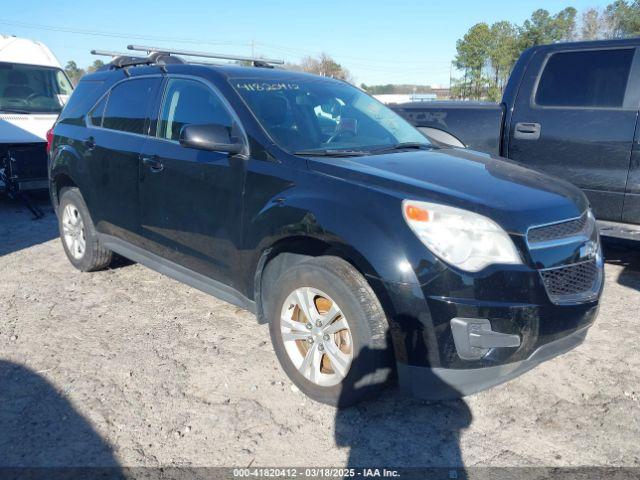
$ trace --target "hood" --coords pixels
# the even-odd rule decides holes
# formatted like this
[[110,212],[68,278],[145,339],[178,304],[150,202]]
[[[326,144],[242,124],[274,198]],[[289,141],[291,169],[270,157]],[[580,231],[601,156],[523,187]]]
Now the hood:
[[58,115],[56,114],[0,114],[0,143],[33,143],[46,141],[46,133],[53,125]]
[[578,188],[564,181],[526,168],[521,164],[464,149],[448,149],[410,151],[358,157],[315,157],[308,160],[311,169],[373,188],[392,190],[395,195],[403,198],[440,203],[473,211],[493,219],[510,233],[524,234],[530,226],[550,223],[576,217],[582,214],[588,206],[586,198]]

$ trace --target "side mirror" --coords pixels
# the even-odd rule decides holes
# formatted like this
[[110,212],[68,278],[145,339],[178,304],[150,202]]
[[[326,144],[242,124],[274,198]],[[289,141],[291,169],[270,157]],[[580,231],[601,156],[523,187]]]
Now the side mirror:
[[229,128],[218,124],[194,124],[185,126],[180,130],[179,142],[182,146],[192,148],[210,151],[225,152],[232,154],[238,154],[242,152],[245,147],[240,143],[234,143],[230,137]]

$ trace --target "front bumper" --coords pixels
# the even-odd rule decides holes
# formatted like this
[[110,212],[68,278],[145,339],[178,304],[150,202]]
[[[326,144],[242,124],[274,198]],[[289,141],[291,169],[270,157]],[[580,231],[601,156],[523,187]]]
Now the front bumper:
[[[571,349],[583,341],[587,330],[596,319],[603,283],[602,275],[598,278],[595,294],[589,301],[572,304],[560,304],[550,301],[538,271],[524,267],[514,268],[501,267],[474,277],[462,275],[450,269],[443,270],[428,282],[420,284],[402,284],[380,281],[377,285],[372,282],[381,299],[389,320],[391,335],[401,389],[415,396],[434,399],[460,397],[491,387],[515,377],[534,367],[539,363]],[[463,328],[464,336],[460,337],[460,323],[471,322],[476,328]]]
[[569,335],[538,347],[524,360],[499,365],[473,369],[460,369],[417,367],[398,362],[397,367],[401,390],[412,396],[425,399],[438,400],[458,398],[484,390],[508,381],[530,370],[539,364],[569,351],[581,344],[586,338],[588,327],[579,330]]

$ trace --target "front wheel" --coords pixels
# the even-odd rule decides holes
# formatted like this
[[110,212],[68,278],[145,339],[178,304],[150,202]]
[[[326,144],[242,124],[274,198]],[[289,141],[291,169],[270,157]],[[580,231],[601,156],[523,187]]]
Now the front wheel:
[[281,274],[269,289],[269,294],[274,296],[275,301],[268,301],[270,308],[270,332],[275,351],[283,369],[298,388],[314,400],[333,405],[342,406],[350,405],[377,392],[386,384],[391,372],[392,357],[387,339],[388,325],[385,315],[378,299],[365,279],[348,262],[336,257],[316,257],[297,263]]

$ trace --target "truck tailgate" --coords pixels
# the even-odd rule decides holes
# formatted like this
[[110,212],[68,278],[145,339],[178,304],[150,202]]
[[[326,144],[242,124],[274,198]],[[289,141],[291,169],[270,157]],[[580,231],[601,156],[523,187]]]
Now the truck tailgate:
[[500,155],[500,149],[504,111],[503,105],[494,103],[455,101],[448,102],[419,102],[390,105],[391,108],[417,127],[425,127],[440,130],[448,133],[457,138],[462,144],[471,149],[496,155]]

